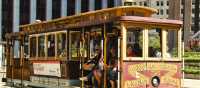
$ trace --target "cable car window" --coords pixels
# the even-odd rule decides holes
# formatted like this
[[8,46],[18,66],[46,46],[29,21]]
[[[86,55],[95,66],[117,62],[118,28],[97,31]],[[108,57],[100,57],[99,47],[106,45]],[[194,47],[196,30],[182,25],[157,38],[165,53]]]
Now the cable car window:
[[93,58],[97,55],[94,54],[98,54],[96,52],[100,49],[101,49],[102,44],[101,46],[102,42],[101,29],[102,28],[96,28],[96,30],[92,32],[91,33],[90,47],[90,57]]
[[80,32],[78,31],[71,31],[70,34],[70,54],[72,58],[70,59],[74,59],[74,57],[78,57],[78,54],[79,50],[78,52],[80,40]]
[[48,56],[52,57],[55,56],[55,35],[54,34],[50,34],[49,36],[48,34],[48,43],[47,48],[48,46],[48,50],[47,53],[48,51]]
[[58,33],[57,36],[57,53],[58,57],[66,57],[67,53],[66,44],[66,33]]
[[133,28],[135,29],[129,29],[127,32],[127,57],[142,57],[142,52],[143,48],[142,50],[143,40],[143,35],[142,30],[138,28]]
[[148,56],[151,57],[161,57],[162,55],[161,50],[162,52],[161,47],[162,49],[161,45],[162,47],[161,34],[161,29],[157,28],[153,29],[150,29],[148,33],[149,39],[148,43],[149,45],[148,49],[149,47],[148,51],[149,50]]
[[36,57],[36,44],[37,46],[36,41],[36,37],[31,37],[30,40],[30,49],[29,47],[30,51],[29,49],[30,53],[30,57]]
[[19,59],[20,57],[20,46],[19,42],[21,41],[15,40],[14,43],[14,59]]
[[167,35],[167,49],[166,50],[167,52],[165,56],[169,58],[172,57],[177,57],[178,55],[178,42],[177,38],[178,40],[177,36],[178,34],[177,30],[168,30]]
[[38,39],[38,56],[41,57],[45,57],[45,36],[43,35],[41,36],[39,36]]
[[25,37],[24,46],[24,57],[26,58],[30,57],[28,55],[28,46],[29,48],[28,41],[28,36]]
[[88,49],[89,45],[88,47],[89,43],[88,40],[89,42],[89,32],[85,32],[87,33],[82,33],[81,36],[81,41],[80,45],[81,43],[80,48],[80,55],[83,57],[87,57],[87,56],[88,52],[87,54],[89,47]]

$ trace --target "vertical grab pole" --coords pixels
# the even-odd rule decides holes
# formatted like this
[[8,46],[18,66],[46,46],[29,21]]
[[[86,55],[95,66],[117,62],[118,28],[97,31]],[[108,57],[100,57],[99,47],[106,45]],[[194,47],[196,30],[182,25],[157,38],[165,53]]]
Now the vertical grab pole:
[[[103,49],[104,53],[103,51],[104,62],[104,66],[106,66],[107,60],[107,51],[106,53],[107,49],[107,42],[106,29],[106,24],[104,24],[103,31],[103,40],[104,38],[103,45]],[[106,81],[107,76],[106,73],[107,73],[107,69],[104,69],[104,88],[106,88],[107,82],[106,84],[107,79]]]
[[21,74],[21,88],[23,88],[23,84],[22,86],[23,82],[23,77],[24,67],[23,69],[24,61],[24,36],[21,35],[20,38],[20,60]]
[[126,57],[126,41],[127,35],[126,37],[127,31],[127,30],[124,24],[122,22],[121,24],[121,41],[120,39],[121,48],[120,57],[121,55],[120,64],[120,70],[121,74],[120,78],[121,82],[120,80],[121,85],[120,83],[120,88],[123,88],[124,86],[123,73],[123,59],[127,58]]
[[[80,34],[80,38],[83,38],[79,40],[81,40],[80,43],[80,50],[79,48],[80,54],[80,58],[81,56],[80,60],[81,66],[80,65],[81,73],[81,77],[85,76],[84,75],[83,70],[82,66],[83,67],[85,57],[84,59],[84,47],[85,43],[84,34],[84,28],[82,28],[82,30]],[[81,88],[84,88],[84,80],[82,80],[81,83]]]
[[8,67],[10,70],[10,62],[9,64],[10,58],[10,42],[8,38],[6,38],[6,43],[7,41],[6,45],[7,43],[6,48],[6,56],[5,54],[6,58],[5,56],[6,60],[7,58],[6,63],[7,63],[6,68],[6,78],[8,78],[8,71],[9,73]]
[[13,66],[14,68],[13,64],[14,64],[13,60],[14,56],[13,58],[14,50],[13,51],[14,47],[12,46],[14,46],[14,42],[11,36],[10,40],[11,44],[11,48],[10,52],[11,50],[10,54],[10,58],[11,70],[11,76],[12,88],[14,85],[13,80],[14,74],[13,76],[14,72],[12,71],[14,71]]

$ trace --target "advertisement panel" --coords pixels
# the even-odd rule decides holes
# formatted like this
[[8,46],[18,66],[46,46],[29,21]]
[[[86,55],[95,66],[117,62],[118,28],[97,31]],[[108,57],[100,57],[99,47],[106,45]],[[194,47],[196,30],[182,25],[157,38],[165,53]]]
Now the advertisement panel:
[[181,75],[182,77],[181,70],[181,63],[179,62],[161,62],[157,61],[153,62],[154,61],[150,62],[124,62],[123,65],[124,63],[123,70],[124,68],[123,77],[123,82],[124,80],[123,88],[159,88],[181,88]]
[[61,73],[60,62],[58,61],[36,61],[38,62],[33,62],[33,67],[35,76],[36,75],[41,75],[54,76],[61,77]]

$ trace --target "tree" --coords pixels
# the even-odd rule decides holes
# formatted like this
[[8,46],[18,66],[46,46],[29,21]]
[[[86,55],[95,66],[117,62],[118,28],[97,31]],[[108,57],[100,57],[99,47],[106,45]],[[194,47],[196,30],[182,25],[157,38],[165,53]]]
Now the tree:
[[200,9],[199,11],[200,0],[195,0],[195,10],[194,14],[195,12],[194,16],[195,15],[194,19],[195,17],[194,22],[194,33],[198,32],[199,28],[199,13]]

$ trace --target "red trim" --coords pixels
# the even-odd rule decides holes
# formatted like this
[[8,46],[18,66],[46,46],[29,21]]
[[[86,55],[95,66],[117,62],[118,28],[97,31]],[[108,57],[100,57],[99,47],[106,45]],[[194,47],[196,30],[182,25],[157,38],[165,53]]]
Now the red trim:
[[164,19],[160,19],[148,17],[144,17],[132,16],[121,16],[120,19],[122,21],[130,21],[143,22],[150,23],[163,24],[168,24],[181,25],[183,24],[183,22],[179,20],[174,20]]

